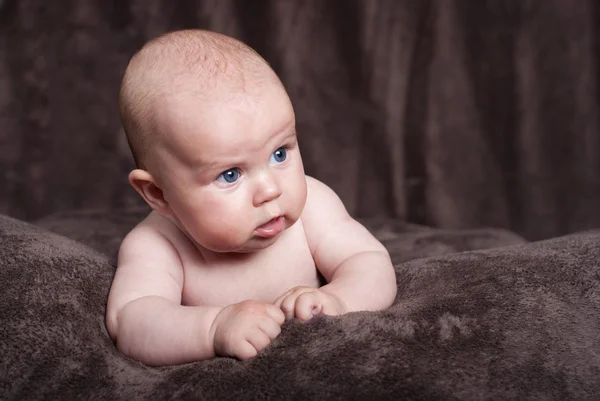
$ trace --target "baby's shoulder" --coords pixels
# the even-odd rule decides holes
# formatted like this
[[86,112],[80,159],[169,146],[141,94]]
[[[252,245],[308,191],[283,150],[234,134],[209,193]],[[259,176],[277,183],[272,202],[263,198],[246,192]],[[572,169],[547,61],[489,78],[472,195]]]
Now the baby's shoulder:
[[328,185],[317,179],[313,177],[309,176],[305,176],[307,185],[307,200],[330,200],[332,199],[339,200],[339,198],[333,189],[331,189]]
[[153,211],[130,231],[126,236],[121,244],[121,248],[137,248],[150,249],[173,248],[178,251],[177,244],[182,240],[178,237],[182,235],[174,224],[159,214]]
[[144,277],[150,281],[159,276],[167,277],[163,274],[168,274],[179,283],[183,283],[183,268],[179,252],[165,233],[168,233],[168,225],[163,224],[157,216],[151,213],[128,233],[122,241],[118,254],[117,271],[126,272],[124,277]]
[[306,176],[307,188],[307,195],[306,204],[303,213],[303,220],[310,219],[315,215],[320,217],[321,215],[335,213],[338,211],[345,211],[345,208],[342,202],[336,193],[326,184],[310,176]]

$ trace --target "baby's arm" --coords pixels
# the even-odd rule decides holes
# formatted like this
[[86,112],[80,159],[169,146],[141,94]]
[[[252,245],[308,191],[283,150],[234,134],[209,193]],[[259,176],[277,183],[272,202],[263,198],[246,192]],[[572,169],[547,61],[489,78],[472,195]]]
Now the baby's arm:
[[214,356],[214,348],[210,342],[209,328],[221,308],[211,307],[181,307],[181,299],[183,280],[183,269],[179,256],[171,243],[155,228],[143,222],[126,236],[120,247],[117,270],[112,284],[108,300],[106,320],[108,330],[118,349],[125,355],[149,365],[177,364],[200,359],[206,359]]
[[365,228],[348,214],[339,197],[327,185],[307,176],[308,192],[306,204],[302,219],[308,243],[317,266],[328,283],[317,290],[306,288],[296,288],[289,291],[278,299],[275,304],[281,307],[287,318],[296,316],[302,319],[310,318],[312,314],[321,313],[336,315],[358,310],[380,310],[389,307],[394,301],[397,289],[395,272],[388,253],[384,246]]
[[142,223],[124,239],[119,252],[118,267],[109,295],[106,319],[108,331],[120,351],[127,356],[149,365],[171,365],[212,358],[218,354],[246,359],[254,356],[279,334],[284,318],[280,310],[269,304],[251,301],[230,305],[224,308],[205,306],[181,306],[181,297],[184,277],[182,264],[177,252],[168,239],[150,225]]

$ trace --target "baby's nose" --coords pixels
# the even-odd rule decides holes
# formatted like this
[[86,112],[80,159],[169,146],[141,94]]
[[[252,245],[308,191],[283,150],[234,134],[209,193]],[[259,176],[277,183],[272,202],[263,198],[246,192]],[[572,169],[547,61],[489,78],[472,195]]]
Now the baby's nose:
[[255,207],[271,201],[277,199],[281,194],[281,188],[276,178],[272,173],[265,171],[258,175],[254,194],[253,201]]

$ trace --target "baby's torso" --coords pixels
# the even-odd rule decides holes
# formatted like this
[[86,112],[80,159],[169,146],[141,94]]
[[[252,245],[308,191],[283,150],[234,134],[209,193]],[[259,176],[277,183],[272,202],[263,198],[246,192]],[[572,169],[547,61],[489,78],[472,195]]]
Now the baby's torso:
[[219,258],[205,258],[182,231],[168,230],[166,235],[178,252],[182,262],[184,273],[184,282],[181,301],[185,305],[207,305],[224,306],[248,300],[258,300],[272,302],[286,291],[296,286],[320,287],[319,274],[307,243],[301,220],[298,220],[294,225],[283,232],[277,242],[265,249],[258,252],[229,256],[221,254]]

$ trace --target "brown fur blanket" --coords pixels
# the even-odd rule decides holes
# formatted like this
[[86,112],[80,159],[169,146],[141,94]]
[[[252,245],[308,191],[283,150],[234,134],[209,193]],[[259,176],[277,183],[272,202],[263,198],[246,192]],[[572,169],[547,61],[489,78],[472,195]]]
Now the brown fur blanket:
[[149,368],[121,356],[109,339],[104,324],[104,307],[114,269],[114,256],[121,237],[139,218],[139,211],[108,214],[101,211],[57,215],[32,224],[0,215],[0,400],[47,399],[96,399],[100,400],[167,399],[231,400],[252,399],[406,399],[410,400],[461,399],[594,399],[600,392],[600,231],[589,232],[528,244],[518,236],[499,230],[444,231],[383,220],[365,223],[384,242],[394,257],[399,289],[396,303],[388,310],[375,313],[354,313],[341,317],[319,317],[307,323],[287,322],[277,340],[255,359],[244,362],[226,358],[166,368]]

